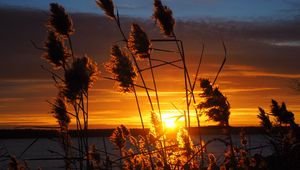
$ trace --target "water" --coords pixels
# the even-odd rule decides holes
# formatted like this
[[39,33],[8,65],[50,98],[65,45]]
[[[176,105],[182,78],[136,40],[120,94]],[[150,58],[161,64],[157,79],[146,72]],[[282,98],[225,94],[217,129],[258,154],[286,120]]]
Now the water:
[[[52,158],[56,158],[59,156],[51,151],[62,153],[62,150],[59,143],[54,139],[47,139],[43,138],[38,140],[22,155],[21,159],[27,160],[28,166],[32,169],[36,169],[39,167],[45,170],[60,169],[64,166],[64,162],[60,160],[28,160],[29,159]],[[0,146],[3,150],[0,150],[0,155],[7,151],[9,153],[17,157],[21,156],[22,152],[36,139],[0,139]],[[226,149],[223,143],[216,141],[211,143],[207,147],[207,151],[210,153],[214,153],[217,158],[219,162],[223,160],[223,154]],[[247,136],[250,147],[257,147],[267,145],[267,139],[262,135],[249,135]],[[104,151],[103,138],[94,138],[96,137],[88,139],[90,144],[95,144],[98,149]],[[271,148],[267,147],[251,150],[251,154],[259,153],[265,155],[271,154]],[[119,154],[118,150],[115,150],[113,145],[109,142],[108,138],[104,138],[109,153],[115,154],[117,157]],[[225,138],[225,136],[213,135],[206,135],[202,138],[206,142],[216,138]],[[7,168],[8,161],[0,161],[0,170],[6,170]],[[240,142],[239,135],[232,135],[234,144],[238,146]],[[199,143],[199,136],[192,136],[192,139],[195,144]],[[74,139],[72,143],[77,143]],[[104,158],[104,153],[101,157]]]

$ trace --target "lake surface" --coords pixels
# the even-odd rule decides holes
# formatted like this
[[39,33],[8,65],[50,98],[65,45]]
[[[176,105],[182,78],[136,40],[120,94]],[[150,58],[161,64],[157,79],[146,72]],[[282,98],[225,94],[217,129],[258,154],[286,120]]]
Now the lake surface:
[[[58,158],[57,154],[50,152],[52,151],[62,153],[60,145],[56,139],[51,139],[41,138],[36,141],[21,157],[22,152],[36,139],[0,139],[0,143],[1,151],[0,149],[1,156],[4,152],[8,152],[10,154],[20,158],[26,160],[28,164],[31,169],[36,169],[39,167],[45,170],[60,169],[64,166],[64,162],[59,160],[27,160],[29,159],[52,158]],[[217,158],[219,162],[223,160],[223,154],[226,149],[223,143],[217,142],[211,142],[207,147],[207,151],[210,153],[214,153]],[[262,135],[249,135],[247,136],[250,148],[256,147],[263,146],[268,144],[266,138]],[[103,137],[95,138],[97,137],[89,138],[89,143],[96,145],[97,149],[104,151]],[[109,153],[115,154],[117,157],[119,152],[117,151],[106,136],[104,139]],[[271,149],[270,147],[263,148],[251,150],[251,154],[260,153],[264,155],[268,155],[271,154]],[[215,138],[225,138],[225,136],[217,135],[206,135],[202,137],[204,141],[208,141]],[[0,170],[6,170],[7,168],[8,160],[4,161],[1,157]],[[239,135],[232,135],[234,144],[239,145],[240,143]],[[199,143],[199,136],[192,136],[194,144]],[[73,139],[73,143],[76,144],[76,139]],[[100,156],[104,159],[104,153]],[[112,158],[112,160],[116,158]]]

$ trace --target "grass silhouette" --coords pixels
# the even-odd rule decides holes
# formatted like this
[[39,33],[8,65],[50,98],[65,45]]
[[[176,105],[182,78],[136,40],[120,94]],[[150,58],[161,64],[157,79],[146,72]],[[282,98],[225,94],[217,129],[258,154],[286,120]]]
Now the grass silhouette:
[[[171,9],[163,4],[160,0],[153,0],[153,19],[163,35],[161,39],[151,39],[143,28],[136,23],[132,23],[130,32],[128,36],[124,32],[118,10],[112,0],[96,0],[97,6],[101,8],[109,19],[116,24],[123,41],[112,45],[109,60],[104,66],[110,76],[101,75],[100,77],[115,81],[118,91],[122,93],[133,93],[143,132],[139,135],[134,135],[123,125],[118,126],[108,139],[119,152],[117,156],[113,155],[106,147],[105,139],[103,140],[105,152],[97,149],[95,144],[89,143],[89,91],[100,76],[98,69],[98,64],[86,55],[79,57],[74,52],[71,38],[75,33],[72,19],[63,6],[56,3],[50,4],[50,14],[46,26],[48,35],[43,48],[37,48],[43,51],[42,57],[49,63],[50,67],[42,66],[42,68],[50,74],[58,91],[57,96],[53,101],[49,101],[52,108],[51,112],[58,124],[57,131],[60,145],[64,153],[56,153],[65,164],[64,169],[78,169],[82,170],[107,169],[162,169],[166,170],[177,169],[206,169],[210,170],[227,169],[300,169],[297,160],[299,156],[299,128],[294,119],[294,114],[288,110],[285,103],[279,104],[273,99],[270,113],[265,112],[262,108],[259,108],[258,118],[266,131],[266,135],[270,144],[275,150],[271,156],[265,157],[261,154],[252,155],[250,145],[245,131],[240,132],[240,144],[234,144],[232,137],[231,127],[229,123],[230,111],[230,104],[226,97],[215,84],[227,60],[227,50],[223,40],[222,44],[224,48],[224,58],[213,81],[198,77],[203,57],[204,45],[202,45],[201,56],[197,64],[197,70],[193,79],[187,65],[183,42],[177,37],[174,29],[176,23]],[[177,118],[185,117],[185,126],[177,130],[175,139],[167,135],[161,112],[160,99],[155,70],[166,65],[175,67],[183,73],[185,108],[182,115]],[[190,134],[192,114],[193,112],[199,129],[201,115],[206,115],[209,121],[218,122],[225,132],[225,137],[220,137],[207,141],[203,140],[201,130],[198,135],[200,139],[194,142]],[[149,133],[145,128],[144,118],[145,112],[141,106],[141,96],[137,93],[138,89],[142,89],[146,95],[151,111],[146,114],[151,116],[151,127]],[[226,149],[223,155],[224,159],[220,162],[216,156],[208,150],[207,146],[216,141],[223,143]],[[11,155],[8,169],[18,170],[28,168],[26,164]],[[175,54],[178,59],[170,61],[162,59],[153,59],[153,51]],[[69,126],[72,120],[76,122],[76,142],[72,144]],[[154,43],[166,43],[176,45],[174,50],[153,48]],[[151,97],[150,92],[155,92],[155,98]],[[148,64],[147,68],[143,68],[143,62]],[[197,94],[195,89],[200,89],[201,93]],[[137,81],[138,79],[142,84],[138,86]],[[145,74],[148,70],[151,74]],[[154,64],[158,62],[162,64]]]

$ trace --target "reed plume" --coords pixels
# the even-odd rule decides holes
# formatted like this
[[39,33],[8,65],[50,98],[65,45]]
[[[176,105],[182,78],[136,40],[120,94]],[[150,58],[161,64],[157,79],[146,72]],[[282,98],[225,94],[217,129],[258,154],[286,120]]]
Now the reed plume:
[[24,166],[22,166],[24,165],[20,163],[15,156],[10,156],[10,161],[8,165],[8,170],[23,170],[27,167]]
[[278,102],[272,99],[271,112],[272,115],[276,118],[279,123],[283,123],[287,124],[293,122],[294,122],[294,114],[291,112],[287,110],[286,105],[283,101],[281,105],[281,107],[278,103]]
[[115,19],[116,17],[114,13],[114,5],[112,0],[96,0],[96,4],[104,11],[106,16],[107,16],[111,19]]
[[144,32],[140,26],[134,23],[131,25],[131,29],[130,34],[128,40],[128,46],[131,51],[134,55],[140,59],[149,58],[150,56],[150,52],[151,44],[146,33]]
[[47,25],[49,29],[60,34],[61,35],[66,38],[67,37],[74,33],[73,23],[70,16],[67,14],[63,6],[60,5],[56,3],[51,3],[50,5],[50,9],[51,13],[49,18],[48,21]]
[[126,141],[126,137],[128,136],[128,132],[129,132],[127,128],[123,125],[119,126],[114,130],[112,134],[109,138],[110,140],[117,148],[122,149],[125,147]]
[[47,39],[44,44],[45,52],[42,56],[44,58],[50,63],[52,64],[54,69],[58,69],[62,67],[65,68],[65,63],[66,65],[67,60],[70,56],[70,54],[66,47],[65,48],[64,42],[56,33],[52,31],[48,31],[48,34]]
[[64,160],[65,162],[66,169],[70,169],[71,164],[70,163],[69,157],[71,154],[71,141],[70,137],[68,133],[69,127],[69,125],[71,121],[67,108],[66,98],[60,93],[56,98],[54,103],[52,106],[52,110],[51,112],[56,119],[58,123],[60,128],[60,132],[59,134],[60,138],[60,142],[63,149],[64,150],[66,159]]
[[159,119],[157,114],[155,112],[151,112],[151,122],[153,130],[153,133],[155,137],[159,137],[159,136],[163,135],[164,132],[163,131],[162,123],[160,119]]
[[86,56],[85,56],[81,58],[76,58],[74,62],[72,64],[70,68],[65,71],[65,83],[64,94],[69,100],[73,101],[79,97],[80,93],[82,93],[86,94],[88,90],[93,84],[97,79],[99,75],[99,73],[97,65],[92,59]]
[[240,133],[240,142],[241,146],[245,148],[248,143],[247,136],[246,138],[246,133],[244,129],[242,129]]
[[270,120],[269,116],[268,115],[264,110],[265,109],[263,109],[259,107],[259,114],[257,116],[260,120],[260,124],[266,129],[269,131],[271,130],[273,126],[271,121]]
[[217,87],[213,87],[209,80],[207,79],[201,79],[200,82],[200,87],[201,87],[203,91],[200,95],[204,100],[197,105],[197,108],[201,111],[205,111],[204,113],[207,115],[209,120],[212,120],[216,122],[219,122],[220,125],[228,125],[228,123],[230,112],[230,105],[226,98],[220,91]]
[[111,49],[111,57],[109,61],[105,64],[106,70],[110,72],[113,76],[115,80],[119,83],[119,90],[124,93],[133,91],[134,79],[136,78],[137,74],[134,67],[133,66],[131,61],[125,52],[121,51],[119,47],[120,46],[114,45]]
[[96,146],[97,145],[93,144],[90,149],[89,151],[89,155],[91,163],[92,169],[102,169],[100,168],[101,166],[101,155],[97,148],[96,147]]
[[70,116],[68,114],[66,100],[62,95],[58,95],[55,100],[55,102],[52,107],[52,111],[51,112],[56,119],[62,131],[64,132],[68,130],[69,124],[71,121]]
[[219,170],[220,169],[217,164],[216,161],[216,156],[215,158],[214,154],[208,154],[209,164],[207,168],[207,170]]
[[122,161],[123,153],[124,148],[126,144],[126,139],[129,135],[129,130],[123,125],[121,125],[115,129],[112,134],[109,138],[112,143],[119,149],[120,157],[121,157],[119,161],[120,161],[120,169],[123,169]]
[[192,141],[187,131],[183,128],[179,129],[179,130],[177,134],[177,139],[179,148],[183,149],[185,150],[185,154],[188,158],[193,154],[194,150],[194,146]]
[[200,79],[200,87],[202,88],[202,92],[200,95],[204,100],[199,103],[198,103],[196,107],[201,111],[199,112],[204,112],[208,119],[219,123],[219,125],[224,126],[227,128],[227,135],[229,140],[230,148],[230,155],[229,159],[230,165],[233,169],[237,169],[237,164],[235,155],[234,150],[233,143],[231,135],[231,129],[229,123],[230,109],[230,105],[227,99],[221,92],[218,87],[213,87],[213,86],[208,79]]
[[174,21],[172,10],[166,6],[162,5],[162,4],[161,0],[154,0],[154,11],[153,18],[158,25],[162,33],[169,37],[173,36],[173,32],[175,24],[175,19]]

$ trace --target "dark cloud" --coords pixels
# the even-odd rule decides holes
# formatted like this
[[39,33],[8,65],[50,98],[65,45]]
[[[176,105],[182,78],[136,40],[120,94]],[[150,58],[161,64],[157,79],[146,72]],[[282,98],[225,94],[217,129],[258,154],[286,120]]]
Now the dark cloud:
[[[276,43],[294,41],[300,41],[300,20],[293,20],[281,21],[275,20],[269,21],[247,22],[216,20],[183,21],[177,21],[176,30],[178,37],[184,40],[187,53],[191,55],[192,60],[198,56],[200,52],[201,43],[205,43],[207,49],[206,54],[210,57],[212,62],[218,61],[222,55],[221,36],[225,40],[232,58],[230,61],[236,64],[252,65],[262,67],[271,71],[282,72],[297,72],[298,65],[294,61],[299,60],[297,56],[300,52],[300,48],[285,46],[275,46],[271,43]],[[0,41],[2,62],[0,64],[0,78],[30,78],[45,77],[39,66],[45,63],[40,59],[41,51],[34,49],[29,40],[33,40],[42,47],[46,34],[44,26],[47,19],[47,15],[45,11],[38,11],[8,8],[0,8],[0,15],[1,22],[0,33]],[[120,39],[119,33],[114,24],[114,23],[98,15],[86,14],[72,14],[76,31],[73,37],[75,53],[80,56],[86,54],[93,56],[98,61],[102,63],[106,61],[111,44]],[[150,22],[145,20],[128,18],[123,18],[122,23],[125,27],[127,33],[131,22],[137,22],[142,24],[151,37],[156,38],[160,37],[159,32],[152,21]],[[275,64],[277,60],[279,64]]]

